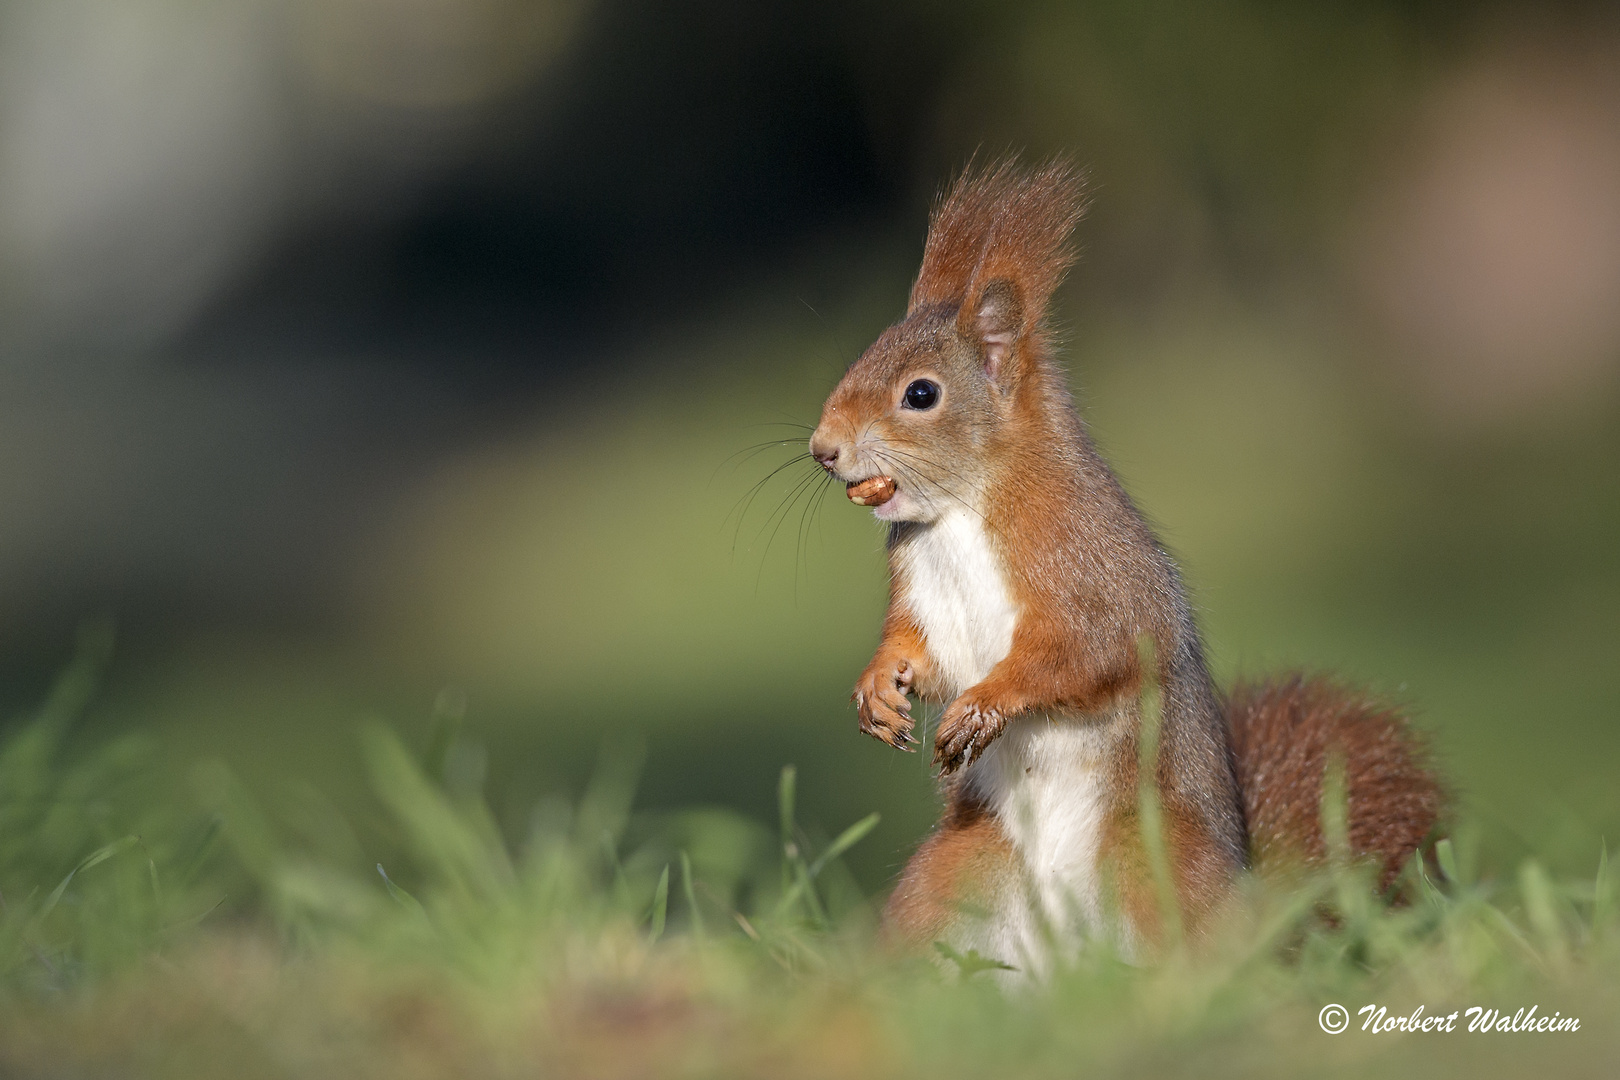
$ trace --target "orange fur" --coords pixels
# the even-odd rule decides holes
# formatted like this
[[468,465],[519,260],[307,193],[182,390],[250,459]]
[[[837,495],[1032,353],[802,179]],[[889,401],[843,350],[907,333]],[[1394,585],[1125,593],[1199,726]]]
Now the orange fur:
[[[1005,903],[1016,881],[1039,892],[1056,864],[1086,889],[1106,875],[1117,892],[1128,941],[1152,942],[1162,923],[1138,820],[1137,753],[1144,674],[1160,688],[1159,751],[1152,783],[1163,814],[1172,882],[1183,925],[1197,934],[1247,861],[1246,813],[1261,853],[1292,843],[1307,857],[1321,857],[1316,805],[1326,745],[1343,743],[1350,759],[1351,844],[1390,860],[1410,851],[1434,823],[1439,797],[1392,716],[1303,681],[1236,694],[1230,733],[1177,569],[1095,448],[1069,397],[1046,323],[1049,300],[1073,258],[1068,236],[1084,210],[1080,174],[1061,161],[1025,171],[1009,160],[965,172],[937,204],[906,316],[866,349],[829,397],[809,447],[816,460],[850,486],[892,479],[894,495],[874,511],[890,524],[890,602],[880,645],[854,692],[862,730],[899,749],[912,744],[909,692],[945,705],[933,750],[951,792],[946,818],[903,873],[888,912],[898,936],[914,939],[952,925],[950,913],[984,895]],[[1010,819],[1011,806],[1051,806],[1059,799],[1052,830]],[[1059,746],[1057,778],[1010,757]],[[1142,638],[1152,642],[1156,670],[1141,670]],[[918,384],[934,388],[919,407],[909,395]],[[1005,732],[1026,725],[1010,750]]]
[[1014,853],[1001,827],[980,802],[954,799],[943,819],[911,859],[887,903],[884,914],[885,931],[892,939],[914,946],[925,946],[946,936],[958,919],[971,918],[991,905],[1017,872]]
[[910,735],[912,723],[907,690],[927,694],[932,687],[932,668],[920,630],[904,608],[892,605],[886,615],[881,645],[858,681],[852,697],[857,706],[862,731],[896,748],[904,748],[914,741]]
[[1354,856],[1372,858],[1380,869],[1380,886],[1388,889],[1410,858],[1436,831],[1446,802],[1443,789],[1435,777],[1424,744],[1399,711],[1327,678],[1295,674],[1255,684],[1241,683],[1230,694],[1228,715],[1250,838],[1251,858],[1262,872],[1294,863],[1318,863],[1325,855],[1320,808],[1328,756],[1340,753],[1344,760],[1349,847]]

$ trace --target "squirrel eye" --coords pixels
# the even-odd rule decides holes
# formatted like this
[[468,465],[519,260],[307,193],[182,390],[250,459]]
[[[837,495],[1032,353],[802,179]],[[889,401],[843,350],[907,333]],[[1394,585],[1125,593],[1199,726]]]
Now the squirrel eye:
[[920,411],[932,408],[938,401],[940,390],[937,384],[930,380],[923,379],[914,381],[906,388],[903,399],[905,407]]

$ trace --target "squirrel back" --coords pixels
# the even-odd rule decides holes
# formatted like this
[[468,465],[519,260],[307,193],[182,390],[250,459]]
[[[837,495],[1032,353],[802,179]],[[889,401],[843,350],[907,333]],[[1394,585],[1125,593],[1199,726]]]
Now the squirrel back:
[[[1238,739],[1215,691],[1179,571],[1091,442],[1057,364],[1046,314],[1051,296],[1074,257],[1068,239],[1083,210],[1082,177],[1061,160],[1029,171],[1007,160],[963,175],[936,207],[906,316],[862,353],[829,397],[809,447],[816,460],[889,525],[890,603],[879,647],[854,692],[861,730],[901,750],[913,745],[910,693],[945,705],[933,747],[948,801],[946,816],[903,873],[889,907],[890,928],[906,939],[951,938],[956,946],[1039,966],[1051,946],[1093,932],[1113,934],[1130,950],[1159,936],[1163,914],[1151,845],[1144,842],[1139,790],[1153,787],[1180,921],[1195,934],[1225,898],[1248,859],[1251,832],[1272,849],[1321,856],[1320,826],[1301,816],[1312,767],[1318,792],[1327,748],[1349,736],[1353,844],[1361,836],[1362,750],[1386,743],[1362,738],[1377,726],[1315,683],[1281,684],[1235,697]],[[1143,686],[1151,676],[1162,702],[1152,776],[1140,777]],[[1140,642],[1151,639],[1155,670],[1143,672]]]

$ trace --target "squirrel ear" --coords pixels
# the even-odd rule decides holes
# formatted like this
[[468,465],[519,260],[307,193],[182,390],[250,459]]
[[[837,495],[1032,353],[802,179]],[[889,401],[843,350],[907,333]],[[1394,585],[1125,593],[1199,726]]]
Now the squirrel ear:
[[1016,288],[1010,280],[998,278],[989,282],[980,290],[976,301],[963,307],[962,315],[971,319],[971,324],[962,328],[970,338],[977,340],[983,350],[985,372],[991,380],[1004,387],[1010,374],[1009,357],[1022,328],[1022,306]]

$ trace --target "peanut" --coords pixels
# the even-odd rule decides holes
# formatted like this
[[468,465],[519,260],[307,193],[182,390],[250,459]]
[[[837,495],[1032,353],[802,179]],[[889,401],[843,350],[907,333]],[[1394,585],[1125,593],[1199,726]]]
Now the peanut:
[[898,486],[893,478],[885,476],[877,476],[863,481],[847,484],[846,493],[850,501],[863,506],[879,506],[891,500]]

